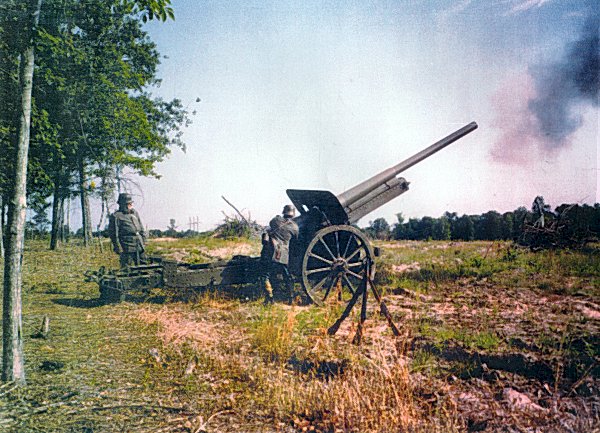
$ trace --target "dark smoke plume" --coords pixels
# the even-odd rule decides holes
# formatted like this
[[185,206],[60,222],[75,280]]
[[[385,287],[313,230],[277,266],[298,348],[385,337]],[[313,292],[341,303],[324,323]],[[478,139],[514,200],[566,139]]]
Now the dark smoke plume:
[[562,59],[556,63],[535,68],[532,72],[535,82],[535,97],[529,101],[528,107],[537,120],[539,137],[547,148],[556,149],[567,143],[569,136],[581,126],[582,118],[574,109],[578,104],[588,102],[598,107],[599,101],[600,77],[600,49],[599,45],[600,25],[600,14],[597,8],[593,8],[591,14],[587,19],[579,38],[568,46]]

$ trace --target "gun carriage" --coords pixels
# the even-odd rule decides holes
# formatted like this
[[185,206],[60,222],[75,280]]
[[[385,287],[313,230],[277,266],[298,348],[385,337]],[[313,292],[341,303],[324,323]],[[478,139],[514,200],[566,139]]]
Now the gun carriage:
[[[290,270],[296,281],[300,281],[308,297],[319,306],[335,293],[343,299],[347,299],[355,293],[366,276],[372,278],[375,271],[374,260],[376,251],[363,232],[353,226],[359,219],[377,209],[408,190],[409,182],[399,174],[473,131],[478,125],[472,122],[398,164],[368,179],[337,196],[328,191],[288,189],[286,193],[300,214],[295,219],[299,227],[299,238],[290,245]],[[87,278],[98,282],[102,299],[120,301],[129,292],[154,288],[196,288],[255,283],[260,273],[260,257],[235,256],[232,260],[203,264],[191,264],[172,262],[155,259],[148,265],[135,266],[124,270],[107,272],[103,269],[87,274]]]

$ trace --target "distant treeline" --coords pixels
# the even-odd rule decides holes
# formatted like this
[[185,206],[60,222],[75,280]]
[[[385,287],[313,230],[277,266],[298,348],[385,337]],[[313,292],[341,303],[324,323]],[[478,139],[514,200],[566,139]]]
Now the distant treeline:
[[552,211],[550,206],[545,204],[542,197],[536,197],[531,209],[520,207],[511,212],[500,213],[496,211],[490,211],[480,215],[464,215],[460,216],[455,212],[445,212],[443,216],[437,218],[429,217],[405,219],[401,213],[397,214],[397,222],[391,225],[382,217],[370,222],[368,227],[364,228],[368,235],[375,239],[414,240],[519,240],[524,234],[534,229],[539,231],[548,230],[560,231],[561,236],[581,241],[597,238],[600,233],[600,204],[590,205],[578,205],[562,204]]
[[[550,206],[545,204],[543,197],[537,196],[529,210],[522,206],[511,212],[500,213],[496,211],[489,211],[480,215],[459,215],[455,212],[445,212],[439,219],[427,216],[420,218],[410,218],[407,222],[401,213],[397,213],[397,222],[391,225],[383,218],[376,219],[363,229],[371,238],[383,240],[461,240],[465,241],[476,240],[524,240],[529,244],[540,244],[531,236],[552,234],[552,242],[566,244],[560,240],[568,240],[578,243],[596,239],[600,236],[600,204],[586,205],[562,204],[552,211]],[[178,230],[174,219],[171,219],[166,230],[152,229],[148,231],[151,238],[167,237],[182,238],[200,236],[239,237],[250,237],[258,228],[254,226],[254,231],[236,219],[226,218],[226,220],[214,230],[200,233],[192,230]],[[49,231],[49,221],[34,217],[27,222],[26,233],[28,238],[47,238]],[[72,232],[67,225],[63,230],[67,241],[70,236],[83,237],[82,229]],[[107,237],[109,232],[105,229],[94,233],[96,237]]]

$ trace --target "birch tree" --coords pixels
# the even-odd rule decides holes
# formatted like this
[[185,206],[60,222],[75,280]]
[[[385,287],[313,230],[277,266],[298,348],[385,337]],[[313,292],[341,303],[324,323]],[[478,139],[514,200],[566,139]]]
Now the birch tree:
[[6,246],[4,268],[3,325],[3,352],[2,381],[25,382],[25,376],[23,350],[21,308],[22,266],[26,209],[26,192],[27,170],[31,117],[31,101],[35,54],[34,49],[34,38],[41,8],[42,0],[30,0],[28,12],[20,29],[21,33],[18,37],[21,48],[19,69],[20,99],[18,120],[17,141],[15,147],[12,182],[10,189],[6,230]]

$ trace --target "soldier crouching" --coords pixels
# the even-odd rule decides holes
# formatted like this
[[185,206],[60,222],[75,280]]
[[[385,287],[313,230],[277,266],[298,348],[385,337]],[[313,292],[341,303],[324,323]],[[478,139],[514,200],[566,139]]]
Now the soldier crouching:
[[117,202],[119,206],[118,210],[109,217],[109,235],[111,239],[115,253],[119,254],[121,269],[131,265],[138,265],[146,262],[145,245],[147,236],[138,213],[133,207],[133,201],[131,195],[126,193],[119,194]]
[[289,260],[289,245],[292,238],[297,239],[299,231],[298,226],[294,220],[295,210],[291,205],[286,205],[283,210],[282,216],[277,215],[270,221],[268,230],[263,235],[263,247],[261,253],[261,280],[265,293],[265,304],[273,304],[273,288],[270,280],[276,281],[280,274],[283,278],[290,297],[290,302],[293,298],[294,282],[288,268]]

